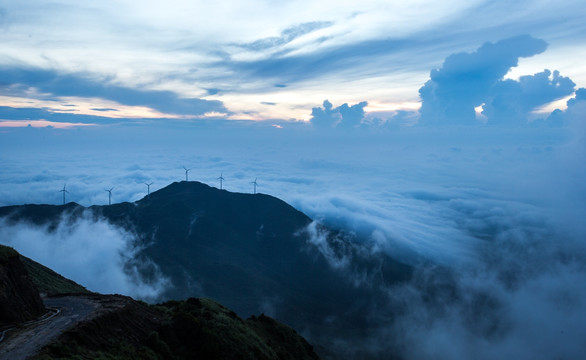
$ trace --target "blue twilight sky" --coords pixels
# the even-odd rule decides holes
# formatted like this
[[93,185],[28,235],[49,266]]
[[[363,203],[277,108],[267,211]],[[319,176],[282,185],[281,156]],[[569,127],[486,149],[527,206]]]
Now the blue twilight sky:
[[[493,71],[469,86],[493,94],[468,94],[467,105],[475,107],[485,104],[487,117],[501,115],[502,100],[518,104],[517,97],[537,97],[530,101],[522,100],[521,113],[547,112],[563,106],[575,88],[571,85],[555,93],[546,88],[547,82],[556,86],[556,75],[543,75],[543,69],[558,70],[561,79],[570,78],[577,88],[586,86],[586,26],[583,20],[586,12],[582,1],[428,1],[273,1],[225,2],[220,5],[199,1],[105,1],[86,3],[75,1],[18,1],[6,0],[0,6],[0,120],[37,120],[67,123],[108,123],[131,119],[251,119],[310,120],[313,109],[327,99],[336,107],[364,103],[360,108],[369,123],[414,123],[422,101],[428,100],[423,113],[433,113],[434,102],[450,102],[445,96],[458,97],[457,91],[469,93],[460,81],[463,76],[470,80],[469,72]],[[429,98],[430,85],[420,89],[429,79],[431,69],[439,69],[449,55],[465,52],[473,55],[450,58],[439,82],[440,94],[434,99]],[[485,86],[503,78],[514,78],[541,73],[542,81],[528,81],[519,95],[513,84],[502,84],[489,89]],[[481,45],[527,34],[540,41],[537,45],[526,38],[489,49]],[[482,64],[497,59],[500,66],[487,70]],[[18,126],[24,123],[4,122],[1,126]],[[47,122],[36,122],[32,126],[46,126]],[[487,104],[495,97],[500,105]],[[542,86],[532,92],[525,88]]]

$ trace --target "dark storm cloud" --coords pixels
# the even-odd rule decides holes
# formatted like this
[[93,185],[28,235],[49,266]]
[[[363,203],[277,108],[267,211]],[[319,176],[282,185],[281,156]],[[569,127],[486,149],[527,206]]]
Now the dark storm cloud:
[[195,98],[181,98],[175,93],[168,91],[142,90],[123,87],[93,80],[81,74],[65,74],[52,70],[28,68],[0,67],[0,78],[4,86],[16,86],[22,88],[36,88],[41,92],[50,94],[49,98],[62,96],[95,97],[114,101],[124,105],[137,106],[146,106],[167,114],[192,115],[201,115],[207,112],[227,112],[221,101],[212,101]]

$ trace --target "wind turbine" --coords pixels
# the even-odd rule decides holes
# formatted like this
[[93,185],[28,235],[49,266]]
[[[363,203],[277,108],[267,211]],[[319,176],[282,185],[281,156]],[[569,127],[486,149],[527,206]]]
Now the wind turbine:
[[147,198],[151,199],[150,198],[150,185],[154,184],[152,182],[150,183],[145,183],[146,186],[147,184]]
[[109,189],[105,189],[105,192],[106,190],[109,194],[109,205],[111,205],[111,196],[113,188],[113,187]]
[[254,188],[254,192],[252,193],[256,194],[257,182],[257,178],[254,178],[256,179],[252,182],[250,183],[253,184]]
[[58,192],[62,192],[63,194],[63,203],[65,206],[65,193],[69,193],[68,192],[66,189],[66,184],[64,184],[63,189],[58,191]]
[[220,190],[222,190],[223,180],[225,180],[225,178],[223,178],[223,172],[222,172],[220,177],[216,179],[220,180]]
[[185,178],[186,180],[184,181],[188,181],[188,172],[192,169],[187,169],[184,165],[183,168],[185,171]]

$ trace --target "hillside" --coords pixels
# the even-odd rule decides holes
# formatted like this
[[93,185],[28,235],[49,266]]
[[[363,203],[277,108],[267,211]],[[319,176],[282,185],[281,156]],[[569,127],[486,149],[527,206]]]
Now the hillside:
[[[375,316],[373,310],[386,302],[388,285],[407,280],[411,275],[413,269],[382,253],[365,253],[352,236],[313,224],[312,219],[279,199],[265,194],[240,194],[217,189],[197,182],[182,182],[169,185],[136,202],[86,208],[73,203],[59,206],[35,205],[0,207],[0,215],[9,223],[23,222],[48,225],[49,231],[61,222],[73,222],[78,216],[92,216],[96,219],[104,219],[135,235],[135,247],[142,249],[137,258],[155,264],[171,284],[160,300],[199,297],[211,298],[225,305],[244,317],[262,313],[272,316],[302,333],[321,348],[330,348],[341,342],[364,342],[381,321],[388,321],[392,314],[384,313],[385,319]],[[141,273],[145,281],[153,280],[154,272],[147,268]],[[349,272],[361,275],[359,280],[348,276]],[[334,350],[338,355],[345,350]]]
[[0,327],[12,324],[31,320],[43,314],[45,310],[37,288],[34,285],[24,265],[21,261],[19,254],[11,248],[0,245]]
[[[148,305],[120,295],[102,295],[88,292],[75,283],[28,259],[28,268],[36,270],[30,275],[20,259],[26,259],[10,248],[0,245],[0,320],[2,325],[17,325],[26,320],[35,320],[46,312],[45,307],[34,284],[47,280],[46,290],[54,294],[50,301],[53,305],[62,294],[55,295],[58,291],[73,289],[85,291],[77,295],[70,294],[65,297],[67,306],[57,316],[30,327],[36,332],[27,332],[27,326],[11,331],[1,344],[0,356],[12,356],[13,342],[44,343],[38,336],[51,336],[51,331],[42,331],[43,326],[49,329],[66,314],[77,322],[67,327],[71,320],[65,320],[65,331],[55,339],[49,337],[44,347],[32,359],[84,358],[133,359],[268,359],[318,359],[311,346],[292,329],[264,315],[243,320],[227,308],[211,300],[191,298],[185,301],[171,301],[157,305]],[[91,313],[78,316],[75,311],[77,301],[83,304]]]
[[20,259],[30,276],[31,280],[35,286],[42,295],[55,295],[73,293],[90,293],[87,289],[71,280],[66,278],[52,270],[24,256],[20,255]]
[[89,319],[80,323],[63,333],[57,340],[46,346],[35,356],[30,359],[42,360],[70,358],[131,360],[131,359],[244,359],[283,360],[287,359],[314,360],[319,359],[312,347],[292,329],[264,315],[243,320],[232,311],[211,300],[190,298],[184,301],[171,301],[158,305],[148,305],[120,295],[103,295],[95,294],[90,296],[97,308],[95,314]]

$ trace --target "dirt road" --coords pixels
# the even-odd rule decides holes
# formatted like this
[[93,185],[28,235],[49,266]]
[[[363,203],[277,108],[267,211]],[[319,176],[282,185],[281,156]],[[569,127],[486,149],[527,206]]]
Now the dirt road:
[[56,338],[65,330],[79,322],[87,318],[95,312],[98,307],[98,303],[89,297],[83,296],[65,296],[45,299],[45,306],[49,308],[55,308],[61,310],[58,315],[40,323],[31,325],[22,329],[17,329],[8,334],[2,343],[0,343],[0,359],[21,360],[33,355],[41,348]]

